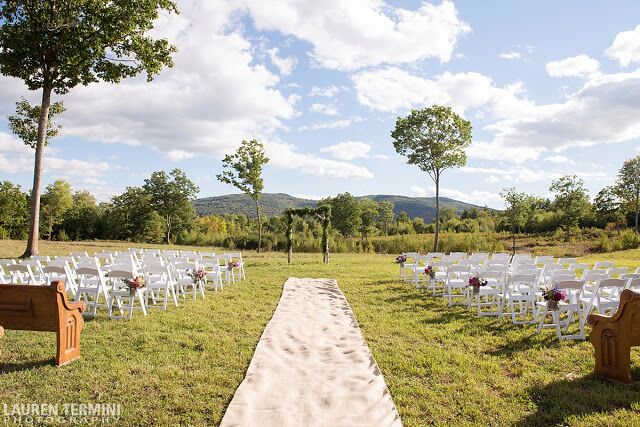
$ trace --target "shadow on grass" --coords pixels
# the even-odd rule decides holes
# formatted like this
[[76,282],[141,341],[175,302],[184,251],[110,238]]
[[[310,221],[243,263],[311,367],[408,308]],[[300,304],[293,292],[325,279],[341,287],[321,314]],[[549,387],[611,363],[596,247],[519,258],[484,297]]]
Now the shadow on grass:
[[528,391],[532,401],[536,404],[537,410],[515,425],[520,426],[534,426],[567,425],[571,421],[567,419],[573,416],[580,417],[600,412],[605,413],[620,409],[632,409],[632,405],[640,401],[640,384],[622,385],[611,383],[593,374],[581,378],[570,380],[563,380],[544,385],[538,385],[531,387]]
[[55,366],[55,358],[51,358],[43,360],[35,361],[28,361],[20,363],[8,363],[0,365],[0,375],[9,373],[14,372],[27,371],[36,368],[47,366]]

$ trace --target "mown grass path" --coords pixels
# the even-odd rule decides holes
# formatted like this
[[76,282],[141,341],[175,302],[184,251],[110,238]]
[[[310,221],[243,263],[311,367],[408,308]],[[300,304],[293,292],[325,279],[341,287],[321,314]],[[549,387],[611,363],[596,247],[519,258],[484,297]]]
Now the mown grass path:
[[[60,369],[53,367],[54,335],[10,330],[0,341],[0,403],[110,402],[123,404],[122,425],[213,425],[219,422],[227,405],[244,376],[261,333],[274,311],[286,277],[329,277],[337,279],[360,324],[364,337],[381,369],[403,421],[407,426],[428,425],[640,425],[640,385],[623,386],[607,383],[592,375],[593,357],[589,342],[558,342],[551,330],[536,336],[534,326],[517,326],[492,318],[478,318],[461,306],[448,307],[445,302],[397,281],[393,256],[369,255],[334,255],[330,265],[321,264],[321,255],[294,255],[294,266],[287,266],[284,254],[267,254],[247,256],[248,280],[218,293],[209,290],[205,300],[184,301],[179,308],[152,312],[147,319],[138,314],[132,321],[111,321],[102,316],[87,322],[82,339],[82,360]],[[615,260],[620,265],[636,265],[640,251],[628,251],[596,257]],[[80,245],[44,245],[43,250],[51,254],[80,250]],[[1,245],[0,257],[18,255],[21,244]],[[634,372],[640,377],[640,359],[634,350]]]

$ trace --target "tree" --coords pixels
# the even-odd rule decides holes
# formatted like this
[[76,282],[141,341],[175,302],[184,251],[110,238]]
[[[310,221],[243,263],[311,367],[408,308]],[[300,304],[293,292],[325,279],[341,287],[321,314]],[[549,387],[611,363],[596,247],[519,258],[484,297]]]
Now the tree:
[[86,191],[77,191],[73,196],[73,205],[66,213],[62,225],[62,227],[68,236],[74,240],[80,240],[92,238],[96,236],[97,225],[100,220],[100,213],[95,198],[92,194]]
[[43,222],[46,226],[48,240],[51,241],[53,236],[53,227],[62,222],[68,210],[72,208],[73,202],[72,189],[70,184],[63,180],[57,180],[52,184],[48,185],[45,192],[42,196],[42,212]]
[[389,226],[393,223],[394,215],[394,203],[387,201],[378,202],[378,219],[380,226],[383,231],[385,235],[388,235]]
[[514,255],[516,252],[516,232],[520,230],[526,223],[529,218],[533,206],[531,197],[524,193],[516,192],[515,188],[511,187],[503,190],[500,194],[505,202],[505,209],[503,212],[504,217],[511,230],[512,236],[512,251]]
[[604,228],[609,224],[615,224],[619,223],[624,219],[624,215],[620,212],[620,203],[616,194],[616,188],[613,186],[607,186],[600,190],[594,199],[593,205],[597,226]]
[[637,234],[639,232],[640,204],[640,155],[624,162],[619,172],[615,187],[615,192],[621,200],[623,205],[627,211],[634,213],[634,228]]
[[359,230],[362,237],[366,240],[368,240],[368,237],[376,231],[375,227],[376,221],[378,217],[379,207],[377,202],[371,199],[367,198],[363,198],[359,200],[360,220],[360,225]]
[[[360,206],[358,202],[349,192],[339,194],[330,200],[331,210],[331,218],[333,227],[339,231],[344,237],[350,237],[355,236],[361,225]],[[320,206],[321,202],[317,205]]]
[[255,204],[258,227],[258,254],[261,250],[262,236],[262,220],[261,215],[260,200],[264,186],[264,181],[262,177],[262,168],[269,162],[269,158],[266,157],[263,144],[254,139],[249,141],[243,140],[240,146],[233,155],[226,155],[223,160],[223,172],[217,175],[217,179],[222,182],[234,186],[251,197]]
[[0,231],[2,234],[2,239],[9,238],[23,238],[22,231],[28,220],[28,196],[21,190],[20,186],[15,185],[8,181],[5,181],[0,184]]
[[550,187],[550,191],[555,194],[553,204],[559,216],[560,225],[565,229],[568,238],[570,237],[571,229],[578,227],[583,218],[590,214],[591,210],[591,205],[587,191],[584,186],[584,182],[575,175],[566,175],[554,181],[553,181]]
[[170,245],[172,231],[176,224],[188,222],[194,219],[193,209],[191,202],[195,197],[199,191],[199,187],[187,178],[186,174],[181,169],[175,169],[169,174],[163,171],[157,172],[153,172],[150,178],[145,180],[143,188],[148,194],[150,198],[152,208],[165,220],[165,229],[166,243]]
[[[8,117],[10,130],[23,141],[28,146],[35,149],[38,141],[38,130],[41,113],[41,106],[33,106],[24,99],[16,103],[16,115]],[[52,138],[56,137],[61,129],[60,125],[56,124],[52,121],[53,117],[61,114],[66,110],[62,102],[56,102],[50,105],[48,116],[46,132],[44,144],[47,146]]]
[[24,257],[38,254],[38,244],[40,201],[40,188],[42,164],[49,126],[52,93],[63,95],[79,84],[85,85],[100,81],[117,83],[122,79],[146,72],[148,82],[165,66],[172,66],[171,54],[176,49],[164,39],[153,39],[150,35],[160,11],[177,12],[177,7],[172,0],[121,0],[116,2],[109,0],[2,0],[0,4],[0,73],[23,80],[29,90],[41,90],[41,98],[35,147],[34,175],[31,193],[31,217],[28,242]]
[[440,213],[439,196],[441,176],[445,169],[465,166],[467,159],[465,150],[470,145],[472,136],[472,127],[470,122],[460,117],[449,107],[435,105],[430,108],[425,108],[421,110],[414,110],[405,118],[397,118],[395,129],[391,134],[394,146],[398,153],[407,157],[407,163],[417,165],[422,171],[427,172],[435,184],[436,212],[434,251],[438,250],[440,224]]

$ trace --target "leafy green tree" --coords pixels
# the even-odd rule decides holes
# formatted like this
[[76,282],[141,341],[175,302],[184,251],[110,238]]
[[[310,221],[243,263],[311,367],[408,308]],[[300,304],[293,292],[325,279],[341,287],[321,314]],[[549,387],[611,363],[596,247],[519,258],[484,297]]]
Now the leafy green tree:
[[396,220],[398,224],[405,223],[410,223],[411,221],[406,211],[400,211],[396,219]]
[[387,201],[378,202],[378,218],[379,228],[383,231],[385,235],[389,235],[389,227],[392,225],[394,217],[394,203]]
[[376,228],[375,225],[378,218],[379,207],[377,202],[371,199],[367,198],[363,198],[359,200],[360,221],[360,225],[359,230],[362,237],[366,240],[368,240],[368,237],[376,232]]
[[584,185],[584,182],[575,175],[566,175],[554,181],[553,181],[549,189],[555,196],[553,204],[558,214],[560,225],[565,229],[568,239],[571,234],[571,230],[579,226],[582,220],[591,213],[591,205],[588,193]]
[[457,211],[455,207],[453,206],[445,206],[440,209],[440,220],[441,224],[445,224],[444,223],[453,219],[457,219],[458,217]]
[[23,238],[22,233],[28,221],[28,196],[21,190],[20,186],[14,184],[8,181],[5,181],[0,184],[0,231],[2,234],[2,239],[9,238]]
[[42,212],[43,222],[46,226],[48,240],[51,241],[53,236],[53,230],[54,226],[61,224],[68,210],[72,207],[73,203],[72,189],[70,184],[63,180],[56,180],[54,183],[47,186],[45,192],[42,196]]
[[255,204],[258,227],[258,254],[261,250],[262,238],[262,220],[261,215],[260,200],[264,186],[264,181],[262,177],[262,169],[269,162],[269,158],[266,157],[263,144],[254,139],[249,141],[243,140],[240,146],[233,155],[226,155],[223,160],[223,172],[217,175],[217,179],[222,182],[234,186],[251,197]]
[[460,117],[449,107],[435,105],[421,110],[414,110],[405,118],[398,118],[394,130],[391,134],[394,146],[398,153],[407,157],[407,163],[417,165],[422,171],[427,172],[435,184],[436,194],[436,220],[434,246],[434,251],[438,250],[440,224],[440,207],[439,200],[441,176],[444,170],[464,166],[467,160],[466,149],[471,143],[472,135],[472,127],[470,122]]
[[357,200],[349,193],[345,192],[338,195],[330,199],[331,211],[331,220],[333,228],[337,229],[344,237],[350,237],[355,236],[361,226],[360,206]]
[[[35,149],[38,141],[38,130],[41,113],[41,106],[32,106],[24,99],[16,103],[16,115],[8,117],[10,130],[23,141],[28,146]],[[56,102],[50,105],[47,121],[47,126],[44,144],[48,145],[50,140],[58,135],[62,126],[53,122],[53,117],[60,115],[66,110],[62,102]]]
[[616,188],[613,186],[608,186],[600,190],[594,199],[593,204],[593,208],[595,213],[595,217],[598,227],[605,228],[608,224],[617,223],[625,219],[620,209],[620,202],[616,194]]
[[622,205],[626,211],[633,213],[634,217],[634,230],[639,233],[640,205],[640,155],[624,162],[619,172],[615,187],[615,192],[622,201]]
[[154,223],[151,228],[157,228],[157,218],[163,219],[153,209],[151,205],[151,197],[147,191],[140,187],[127,187],[123,193],[112,198],[110,203],[105,212],[104,238],[114,238],[120,240],[128,240],[146,242],[154,242],[162,241],[164,236],[164,221],[162,221],[162,226],[160,231],[159,241],[153,238],[149,240],[147,230],[150,228],[148,223]]
[[101,214],[98,208],[95,197],[90,192],[86,191],[78,191],[73,194],[73,203],[71,207],[66,213],[63,220],[62,227],[66,233],[71,239],[76,240],[90,239],[96,237],[97,229]]
[[40,201],[40,187],[42,163],[49,125],[52,92],[63,95],[79,84],[85,85],[102,80],[116,83],[127,77],[133,77],[145,71],[149,80],[165,66],[172,66],[171,53],[176,50],[164,39],[153,39],[150,34],[161,11],[177,12],[176,6],[172,0],[38,0],[2,0],[0,4],[0,73],[23,80],[29,90],[41,90],[40,114],[35,148],[34,177],[31,195],[31,216],[29,236],[24,256],[38,255],[38,244]]
[[525,225],[530,216],[530,213],[533,205],[531,196],[524,193],[517,192],[515,188],[511,187],[503,190],[500,194],[505,202],[505,209],[503,212],[503,217],[511,230],[512,236],[512,251],[514,255],[516,252],[516,232],[519,232]]
[[167,244],[171,243],[171,235],[177,231],[173,229],[178,225],[184,225],[189,223],[195,219],[192,203],[199,191],[199,187],[187,178],[186,174],[181,169],[175,169],[168,174],[165,171],[153,172],[150,178],[145,180],[143,188],[149,195],[151,202],[151,207],[164,219],[166,242]]

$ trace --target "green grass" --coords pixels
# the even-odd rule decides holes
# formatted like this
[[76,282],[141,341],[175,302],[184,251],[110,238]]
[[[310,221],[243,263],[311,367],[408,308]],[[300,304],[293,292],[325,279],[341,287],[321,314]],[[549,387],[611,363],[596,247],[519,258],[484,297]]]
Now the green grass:
[[[622,386],[602,381],[593,375],[592,346],[587,342],[558,342],[550,329],[537,336],[533,326],[517,326],[492,318],[479,318],[460,306],[448,307],[443,301],[396,280],[397,270],[390,255],[333,254],[331,265],[322,265],[320,254],[294,254],[294,265],[287,266],[284,254],[249,254],[247,258],[248,280],[218,293],[208,291],[205,300],[183,302],[179,308],[153,312],[145,319],[138,313],[132,321],[111,321],[103,317],[86,323],[82,338],[82,359],[60,369],[51,365],[55,350],[54,335],[10,330],[0,341],[0,404],[40,402],[94,402],[123,403],[122,425],[216,425],[245,373],[258,340],[279,299],[286,277],[329,277],[337,279],[355,313],[369,347],[380,366],[405,425],[640,425],[640,385]],[[611,259],[622,265],[637,266],[640,251],[634,250],[588,258]],[[82,249],[80,244],[43,244],[41,252],[56,254]],[[19,255],[23,243],[3,242],[0,257]],[[634,358],[634,373],[640,373],[637,353]],[[128,245],[101,242],[103,247]],[[85,247],[94,251],[93,243]]]

